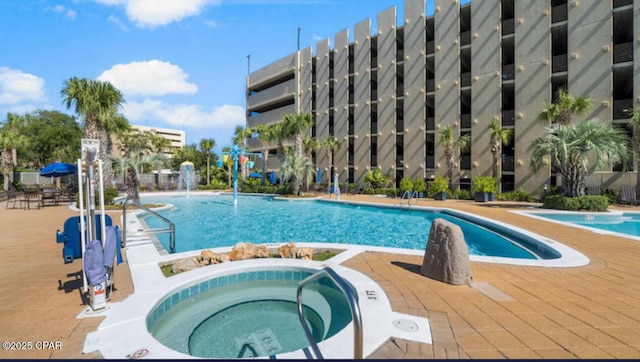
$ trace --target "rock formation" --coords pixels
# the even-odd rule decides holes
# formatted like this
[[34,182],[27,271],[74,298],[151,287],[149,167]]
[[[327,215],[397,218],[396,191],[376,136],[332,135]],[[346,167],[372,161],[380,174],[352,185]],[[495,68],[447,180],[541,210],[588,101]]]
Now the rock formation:
[[463,232],[459,226],[451,222],[440,218],[435,218],[432,224],[421,269],[421,274],[433,279],[454,285],[469,285],[472,281],[472,276],[467,245],[464,240]]

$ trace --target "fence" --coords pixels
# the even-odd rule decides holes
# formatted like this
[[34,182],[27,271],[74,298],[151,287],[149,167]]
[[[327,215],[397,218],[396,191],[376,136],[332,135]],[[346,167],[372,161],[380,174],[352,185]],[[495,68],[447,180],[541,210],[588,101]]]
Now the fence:
[[[55,184],[55,177],[44,177],[39,175],[39,172],[16,172],[9,175],[11,182],[18,181],[23,185],[36,184]],[[160,174],[158,183],[162,185],[178,185],[179,181],[179,173],[173,173],[171,174]],[[154,184],[156,181],[156,174],[140,174],[140,185],[149,184]],[[61,185],[76,184],[77,182],[77,175],[73,175],[61,176],[60,181]],[[124,183],[122,174],[119,174],[114,177],[114,184],[120,184]]]

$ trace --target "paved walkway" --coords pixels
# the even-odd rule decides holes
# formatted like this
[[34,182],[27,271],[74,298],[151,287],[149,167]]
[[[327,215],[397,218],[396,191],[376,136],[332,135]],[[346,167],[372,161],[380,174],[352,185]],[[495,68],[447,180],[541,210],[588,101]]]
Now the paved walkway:
[[[419,205],[448,207],[477,214],[519,226],[563,243],[587,255],[592,260],[588,266],[576,268],[539,268],[473,262],[471,266],[474,278],[473,286],[452,286],[421,276],[418,271],[423,258],[383,253],[365,253],[343,263],[368,275],[384,288],[395,311],[428,317],[431,325],[434,344],[427,345],[401,340],[388,341],[370,358],[640,358],[640,242],[618,237],[605,236],[511,213],[520,204],[495,202],[485,204],[454,200],[440,201],[420,200]],[[85,335],[97,328],[103,318],[74,319],[85,307],[79,291],[79,282],[74,275],[81,270],[80,259],[68,265],[62,261],[62,245],[55,242],[55,230],[62,229],[65,219],[76,214],[64,206],[53,206],[35,210],[5,210],[4,201],[0,206],[0,335],[2,341],[32,342],[32,349],[23,351],[0,350],[0,359],[17,358],[99,358],[99,355],[85,355],[81,353]],[[123,263],[116,269],[113,301],[122,300],[133,292],[127,264]],[[38,341],[60,342],[63,348],[50,350],[36,349]],[[397,201],[360,196],[341,195],[343,199],[397,203]],[[119,213],[110,213],[115,223],[119,223]]]

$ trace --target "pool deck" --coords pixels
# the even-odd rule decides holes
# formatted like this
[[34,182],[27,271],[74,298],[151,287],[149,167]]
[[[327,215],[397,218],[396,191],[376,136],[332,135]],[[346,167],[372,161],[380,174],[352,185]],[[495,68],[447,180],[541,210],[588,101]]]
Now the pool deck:
[[[567,268],[546,268],[477,262],[471,262],[474,282],[471,286],[452,286],[419,275],[423,257],[367,251],[341,264],[361,272],[377,282],[385,290],[394,311],[429,318],[433,345],[396,339],[383,344],[370,358],[406,359],[422,358],[563,358],[640,358],[640,242],[526,217],[512,212],[533,204],[499,202],[479,203],[455,200],[437,201],[423,199],[418,202],[420,206],[443,207],[468,212],[520,227],[562,243],[585,254],[591,261],[588,266]],[[31,349],[18,351],[0,350],[0,358],[39,359],[101,358],[98,353],[81,354],[86,334],[95,331],[104,317],[77,319],[77,315],[85,309],[75,274],[81,270],[80,260],[64,265],[61,253],[62,245],[55,242],[55,230],[62,229],[65,219],[78,214],[65,206],[50,206],[37,210],[6,209],[3,201],[0,205],[0,333],[3,341],[33,342]],[[126,261],[116,268],[112,302],[124,300],[134,292]],[[398,204],[398,200],[363,196],[341,195],[342,200]],[[61,342],[62,349],[37,349],[38,341]],[[110,213],[115,223],[119,224],[119,212]],[[640,208],[627,207],[621,210],[640,212]]]

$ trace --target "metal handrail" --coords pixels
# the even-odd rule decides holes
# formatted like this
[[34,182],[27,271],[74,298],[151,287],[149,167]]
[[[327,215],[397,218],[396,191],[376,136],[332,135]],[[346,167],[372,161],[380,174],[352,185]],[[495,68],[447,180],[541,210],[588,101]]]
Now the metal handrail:
[[337,285],[346,298],[349,304],[351,315],[354,325],[354,359],[363,359],[363,339],[361,314],[359,306],[352,289],[331,267],[324,267],[324,268],[301,281],[298,286],[297,291],[297,303],[298,315],[304,330],[307,338],[310,343],[316,358],[324,359],[312,334],[304,318],[302,299],[302,290],[304,286],[312,282],[321,278],[325,274]]
[[137,200],[127,198],[123,204],[123,247],[127,246],[126,245],[127,227],[126,217],[126,213],[127,207],[129,203],[133,204],[137,206],[141,209],[157,217],[168,224],[168,228],[161,228],[149,229],[144,231],[143,235],[156,234],[164,233],[168,232],[170,235],[169,251],[171,254],[175,253],[175,225],[169,220],[156,212],[151,210],[143,205]]
[[402,200],[406,198],[408,202],[408,206],[412,205],[411,204],[412,199],[415,199],[415,202],[413,203],[417,204],[418,200],[417,201],[419,193],[416,191],[414,191],[408,190],[404,192],[400,200],[400,205],[402,205]]

